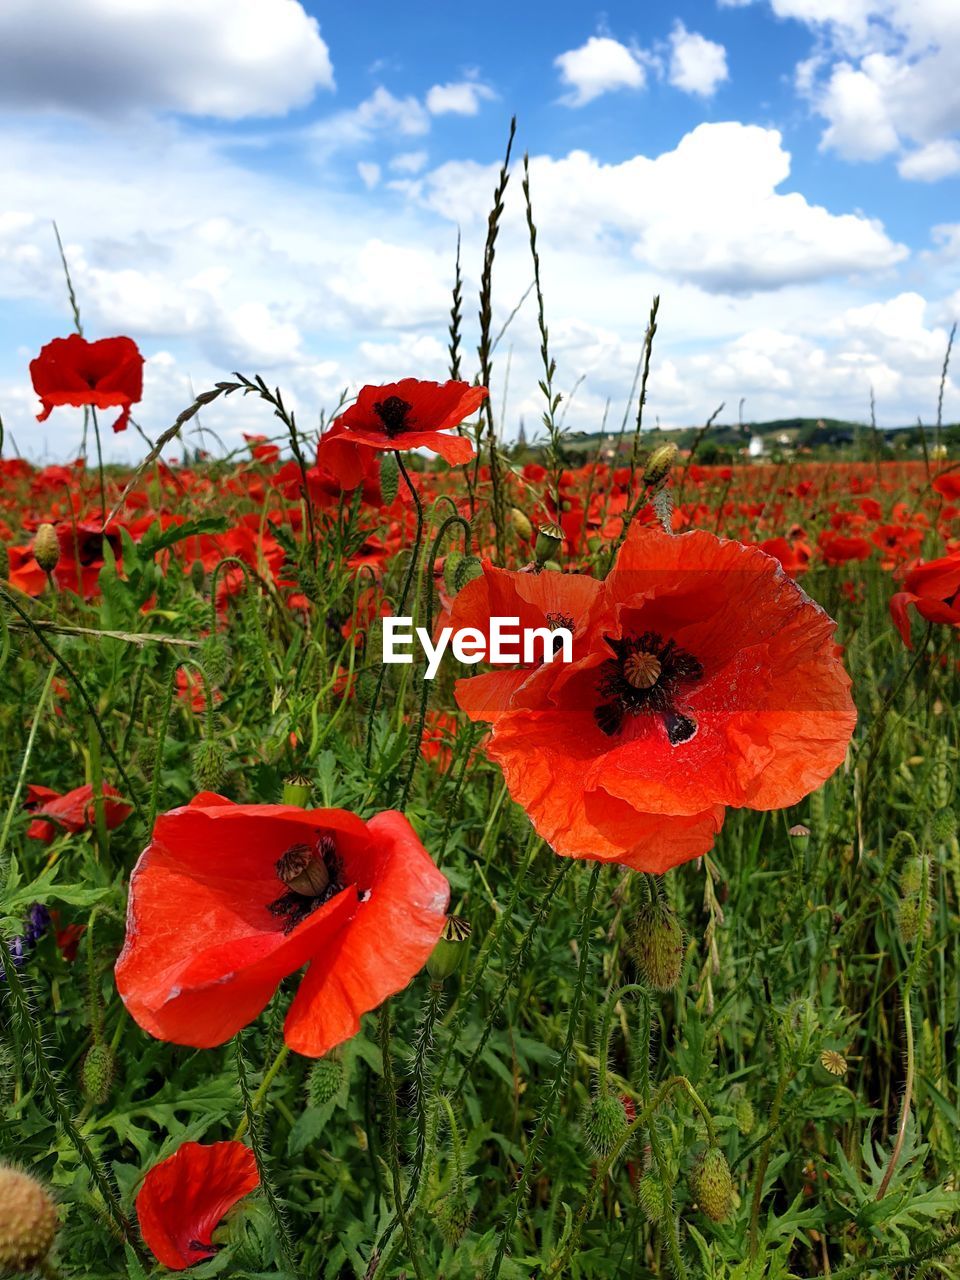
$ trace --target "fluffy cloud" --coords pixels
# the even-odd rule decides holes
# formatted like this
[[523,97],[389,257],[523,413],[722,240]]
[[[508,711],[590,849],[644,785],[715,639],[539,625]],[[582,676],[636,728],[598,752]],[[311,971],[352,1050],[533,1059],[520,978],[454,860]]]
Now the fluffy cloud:
[[616,40],[605,36],[591,36],[583,46],[560,55],[554,60],[562,81],[570,90],[562,100],[569,106],[579,107],[607,92],[621,88],[642,89],[646,79],[644,67],[632,51]]
[[432,115],[453,114],[468,116],[473,116],[478,113],[481,101],[496,99],[496,94],[488,86],[473,80],[432,86],[426,97],[426,108]]
[[[731,122],[701,125],[685,136],[674,150],[652,159],[641,156],[616,164],[603,164],[585,152],[575,150],[562,160],[536,156],[530,163],[535,214],[542,229],[576,244],[624,243],[634,258],[671,278],[694,282],[705,289],[738,293],[777,288],[786,284],[890,268],[906,256],[907,250],[891,241],[879,223],[860,214],[834,214],[796,193],[780,194],[777,190],[790,173],[790,158],[777,131]],[[456,222],[467,223],[485,209],[493,183],[492,168],[457,162],[442,166],[414,187],[419,201]],[[724,191],[723,200],[704,200],[704,192]],[[507,213],[517,220],[523,215],[516,201]]]
[[670,37],[671,52],[669,67],[669,82],[683,91],[705,97],[712,96],[719,84],[729,78],[724,46],[709,40],[698,33],[687,31],[682,21],[677,20]]
[[903,156],[898,165],[898,171],[902,177],[914,180],[931,182],[960,173],[960,142],[950,139],[939,139]]
[[18,109],[57,110],[115,117],[122,112],[167,111],[233,120],[251,116],[279,115],[310,102],[317,90],[334,88],[330,55],[316,22],[297,0],[42,0],[6,0],[0,8],[0,103]]
[[380,85],[370,96],[354,108],[333,113],[309,126],[305,132],[308,139],[315,147],[319,158],[324,158],[341,148],[361,145],[380,135],[407,137],[423,136],[430,130],[430,116],[418,99],[410,94],[400,99]]

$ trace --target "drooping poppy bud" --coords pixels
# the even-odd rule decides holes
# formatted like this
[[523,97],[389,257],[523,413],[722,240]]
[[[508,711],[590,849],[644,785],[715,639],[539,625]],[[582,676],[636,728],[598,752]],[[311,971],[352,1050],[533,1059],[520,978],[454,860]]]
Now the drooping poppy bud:
[[600,1093],[590,1100],[584,1118],[584,1131],[591,1149],[599,1156],[605,1156],[612,1150],[627,1128],[627,1121],[622,1102],[616,1095]]
[[480,577],[483,572],[482,562],[478,557],[471,555],[465,555],[459,560],[454,573],[454,581],[456,592],[460,592],[467,583]]
[[200,791],[216,791],[222,784],[227,773],[228,757],[226,747],[217,737],[209,737],[201,740],[193,750],[193,777]]
[[52,574],[60,560],[60,546],[55,527],[49,523],[42,523],[38,528],[34,537],[33,548],[34,558],[41,569],[48,574]]
[[654,449],[647,460],[643,476],[643,482],[646,487],[653,487],[663,481],[667,476],[677,456],[677,446],[672,443],[666,443]]
[[700,1157],[692,1173],[691,1188],[694,1196],[703,1212],[715,1222],[724,1222],[732,1209],[733,1193],[733,1183],[728,1163],[722,1151],[717,1146],[710,1146]]
[[110,1096],[116,1072],[116,1055],[109,1044],[103,1042],[93,1044],[84,1057],[81,1070],[81,1083],[84,1096],[91,1103],[100,1106],[106,1103]]
[[5,1165],[0,1167],[0,1205],[3,1211],[0,1221],[0,1273],[12,1275],[30,1273],[46,1259],[53,1245],[58,1224],[56,1209],[52,1198],[40,1182],[21,1170]]
[[335,1097],[343,1084],[344,1076],[343,1063],[337,1051],[333,1052],[315,1061],[309,1073],[307,1083],[307,1095],[311,1105],[317,1107],[323,1106]]
[[510,518],[512,526],[516,534],[522,541],[527,542],[533,537],[533,528],[531,522],[526,514],[520,509],[513,506],[510,510]]
[[665,902],[658,900],[643,905],[635,918],[631,933],[631,948],[641,973],[650,986],[659,991],[672,990],[679,982],[683,956],[683,931],[674,910]]
[[663,1183],[654,1173],[647,1173],[641,1178],[637,1188],[637,1198],[642,1211],[649,1222],[654,1225],[659,1224],[662,1219],[665,1205],[665,1195]]

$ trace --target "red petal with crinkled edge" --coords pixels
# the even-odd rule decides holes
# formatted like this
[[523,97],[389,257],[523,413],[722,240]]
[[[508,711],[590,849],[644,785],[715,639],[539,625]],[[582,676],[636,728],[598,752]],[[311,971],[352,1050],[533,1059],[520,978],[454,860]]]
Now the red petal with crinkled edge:
[[427,854],[407,819],[400,812],[388,811],[374,816],[367,825],[376,851],[370,865],[370,879],[356,912],[334,947],[314,958],[288,1013],[284,1031],[285,1042],[297,1052],[317,1058],[358,1032],[361,1015],[406,986],[425,963],[444,929],[450,887]]
[[145,1178],[136,1198],[136,1210],[143,1240],[160,1262],[170,1270],[181,1271],[217,1252],[211,1241],[213,1231],[231,1208],[260,1184],[253,1152],[240,1142],[226,1141],[212,1144],[184,1142],[174,1154],[151,1168]]

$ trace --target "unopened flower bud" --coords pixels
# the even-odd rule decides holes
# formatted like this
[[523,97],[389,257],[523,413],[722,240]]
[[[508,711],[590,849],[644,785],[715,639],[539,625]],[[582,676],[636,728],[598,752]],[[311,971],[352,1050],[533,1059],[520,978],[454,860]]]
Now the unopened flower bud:
[[303,808],[309,804],[312,791],[312,785],[309,779],[302,774],[296,773],[284,778],[281,802],[286,805],[292,805]]
[[202,739],[193,750],[193,777],[200,790],[216,791],[222,784],[226,776],[228,764],[228,757],[226,747],[217,737]]
[[55,570],[60,559],[60,546],[55,527],[49,523],[43,523],[38,528],[35,535],[33,545],[33,554],[38,565],[45,573],[50,574]]
[[662,482],[667,476],[677,456],[677,446],[672,443],[666,443],[654,449],[647,460],[643,476],[643,482],[645,486],[652,487]]
[[391,506],[396,498],[399,484],[399,469],[396,457],[392,452],[386,452],[381,455],[380,468],[380,486],[382,499],[385,506]]
[[227,647],[220,635],[209,635],[201,642],[199,654],[200,664],[207,679],[212,686],[221,686],[229,674],[230,668],[230,660]]
[[464,553],[457,551],[449,551],[444,558],[443,569],[444,585],[449,595],[455,595],[457,591],[456,580],[456,569],[464,557]]
[[639,1181],[636,1192],[638,1202],[648,1222],[655,1225],[661,1222],[665,1205],[665,1196],[663,1184],[657,1176],[652,1173],[647,1173]]
[[194,590],[198,593],[202,593],[206,582],[206,571],[201,559],[194,560],[190,568],[190,580]]
[[901,894],[906,898],[912,898],[918,896],[921,888],[924,874],[923,861],[920,856],[915,856],[908,859],[904,864],[900,874],[900,884]]
[[632,926],[630,944],[640,972],[649,985],[656,990],[665,991],[673,989],[679,981],[683,957],[683,931],[675,912],[665,901],[657,900],[641,906]]
[[111,1093],[116,1073],[116,1055],[109,1044],[103,1042],[93,1044],[84,1057],[81,1070],[81,1084],[84,1097],[94,1105],[101,1106],[107,1102]]
[[585,1135],[590,1146],[597,1155],[604,1156],[610,1152],[627,1129],[627,1120],[622,1101],[616,1095],[601,1093],[590,1099],[583,1121]]
[[481,576],[483,572],[482,560],[473,555],[465,555],[459,561],[454,572],[454,580],[455,590],[458,594],[467,583]]
[[435,1209],[435,1219],[438,1230],[445,1243],[455,1245],[460,1242],[468,1229],[473,1215],[469,1201],[463,1189],[454,1188],[451,1192],[441,1198]]
[[515,532],[520,539],[525,542],[529,542],[533,535],[533,528],[531,522],[526,514],[520,509],[513,506],[510,510],[510,517],[511,523]]
[[341,1089],[344,1078],[344,1070],[341,1058],[334,1052],[314,1061],[307,1079],[307,1093],[310,1104],[316,1107],[322,1106],[333,1100]]
[[755,1126],[755,1112],[752,1101],[742,1096],[736,1103],[734,1110],[734,1118],[738,1129],[742,1136],[747,1136],[752,1132]]
[[564,539],[563,529],[556,523],[547,523],[540,526],[537,532],[534,548],[535,560],[541,567],[546,561],[556,560],[561,550]]
[[694,1168],[691,1181],[692,1192],[702,1211],[715,1222],[724,1222],[732,1209],[733,1193],[732,1178],[727,1160],[718,1147],[711,1146],[702,1154]]
[[436,982],[440,982],[451,976],[456,971],[463,959],[471,932],[471,927],[468,921],[459,916],[451,915],[447,917],[443,932],[426,963],[429,976]]
[[18,1169],[5,1165],[0,1167],[0,1274],[11,1276],[29,1274],[46,1259],[53,1245],[58,1224],[56,1209],[52,1198],[39,1181]]
[[919,930],[920,913],[917,901],[913,898],[904,898],[899,901],[897,913],[897,930],[903,944],[909,946],[916,941]]
[[958,826],[956,814],[952,808],[944,807],[935,813],[931,822],[931,835],[933,842],[939,845],[949,843],[957,834]]

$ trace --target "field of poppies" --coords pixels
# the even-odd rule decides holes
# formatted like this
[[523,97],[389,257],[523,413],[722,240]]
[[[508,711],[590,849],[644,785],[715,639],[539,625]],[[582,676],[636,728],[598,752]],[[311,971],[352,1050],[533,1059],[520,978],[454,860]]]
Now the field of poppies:
[[[491,308],[485,295],[475,378],[455,293],[447,380],[369,386],[305,431],[278,390],[252,373],[225,373],[127,468],[98,464],[101,431],[150,421],[134,339],[54,338],[29,366],[41,413],[73,418],[84,457],[40,468],[0,449],[0,964],[0,1274],[136,1279],[189,1269],[195,1277],[674,1277],[685,1280],[954,1276],[960,1263],[960,849],[957,838],[960,467],[934,433],[909,457],[705,466],[668,443],[649,447],[642,420],[653,325],[634,426],[573,466],[560,427],[544,323],[544,439],[532,449],[506,444],[491,404]],[[572,635],[571,661],[463,665],[447,654],[433,680],[417,647],[409,664],[383,663],[384,618],[489,634],[494,617]],[[192,433],[199,411],[240,402],[262,408],[263,428],[239,453],[204,454]]]

